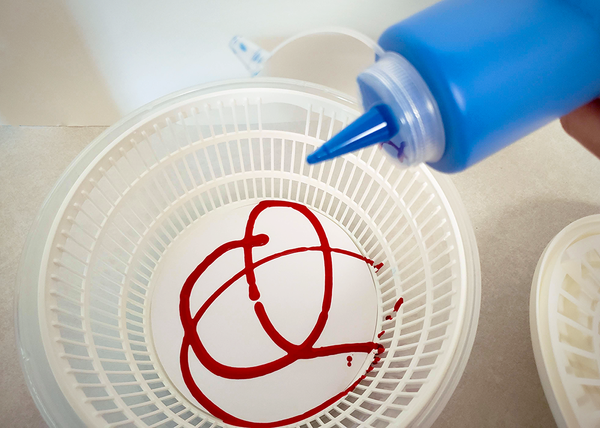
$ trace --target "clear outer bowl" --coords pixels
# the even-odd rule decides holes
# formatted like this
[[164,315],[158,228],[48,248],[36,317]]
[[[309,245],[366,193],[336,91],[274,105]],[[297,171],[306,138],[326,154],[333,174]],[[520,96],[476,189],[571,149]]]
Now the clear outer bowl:
[[[203,185],[252,176],[274,181],[270,174],[290,180],[290,191],[277,196],[256,192],[251,199],[256,202],[266,197],[301,200],[345,230],[365,256],[373,256],[378,251],[386,266],[373,276],[378,296],[378,327],[390,331],[381,339],[387,349],[380,364],[348,395],[321,412],[320,423],[310,418],[294,426],[360,426],[430,426],[448,401],[463,372],[474,341],[480,305],[480,266],[473,230],[456,189],[448,179],[422,166],[402,171],[385,161],[385,157],[375,146],[319,167],[304,166],[304,156],[360,114],[356,101],[326,87],[285,79],[253,79],[211,84],[178,92],[142,107],[102,133],[68,167],[44,203],[30,231],[17,276],[17,336],[25,378],[37,407],[51,427],[104,426],[221,426],[220,422],[189,402],[168,380],[155,352],[152,335],[148,333],[143,346],[154,368],[145,372],[132,368],[130,373],[144,392],[131,395],[151,402],[154,407],[146,412],[136,404],[127,405],[118,391],[119,383],[100,380],[101,393],[88,391],[90,379],[106,379],[105,362],[94,349],[98,333],[90,330],[89,310],[96,304],[89,299],[90,277],[98,266],[84,266],[81,271],[81,296],[61,291],[61,272],[77,270],[67,256],[74,228],[81,220],[79,216],[101,191],[102,181],[136,146],[154,138],[166,153],[159,156],[111,202],[107,219],[145,178],[186,154],[223,144],[240,145],[242,137],[258,137],[265,150],[282,156],[278,171],[274,164],[262,170],[263,158],[249,170],[222,172],[181,196],[182,200],[202,191]],[[123,347],[128,349],[127,362],[133,364],[139,355],[127,344],[131,333],[122,321],[114,329]],[[80,370],[73,366],[73,345],[88,349],[90,370]],[[197,125],[194,138],[169,140],[165,132],[173,127],[188,132],[192,118]],[[114,297],[114,310],[124,315],[131,293],[125,284]],[[393,321],[382,321],[400,296],[405,302]],[[159,395],[146,377],[157,376],[164,384]],[[72,323],[56,316],[61,306],[70,308]],[[150,311],[145,309],[138,328],[148,327]],[[359,220],[360,234],[347,220],[347,215]],[[297,151],[299,160],[290,164],[283,161]],[[326,203],[336,198],[345,211]],[[93,255],[80,254],[85,263],[95,260]],[[291,138],[291,154],[281,142]],[[352,195],[351,182],[364,192]],[[151,298],[143,299],[142,308],[149,308]],[[298,183],[296,197],[291,191],[294,181]],[[394,255],[400,250],[403,260],[399,263]],[[309,192],[310,186],[320,189],[318,194]],[[99,240],[102,232],[89,235]],[[235,107],[241,109],[236,123]],[[147,283],[150,297],[153,283]],[[378,218],[385,224],[376,227]]]

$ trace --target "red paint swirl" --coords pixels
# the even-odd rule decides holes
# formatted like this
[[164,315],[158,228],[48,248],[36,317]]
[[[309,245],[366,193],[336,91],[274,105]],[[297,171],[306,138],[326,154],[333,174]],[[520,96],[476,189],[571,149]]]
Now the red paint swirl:
[[[383,264],[374,265],[373,261],[357,253],[331,247],[323,227],[313,212],[301,204],[285,201],[262,201],[251,211],[247,223],[244,237],[240,240],[228,242],[220,246],[201,262],[186,280],[181,291],[179,311],[184,333],[180,354],[180,364],[184,381],[192,395],[207,411],[227,424],[248,427],[274,427],[296,423],[313,415],[333,404],[354,389],[365,376],[360,377],[350,387],[317,406],[303,413],[286,419],[269,422],[254,422],[241,419],[228,413],[210,400],[195,382],[191,373],[188,357],[190,348],[204,367],[217,376],[228,379],[247,379],[261,377],[282,369],[301,359],[311,359],[345,353],[369,353],[374,350],[379,354],[385,351],[384,347],[374,342],[349,343],[319,347],[313,347],[324,330],[332,303],[333,281],[333,268],[332,253],[339,253],[362,260],[379,270]],[[281,257],[307,251],[314,251],[322,253],[324,268],[324,291],[321,310],[314,327],[303,342],[299,344],[291,343],[280,334],[270,320],[264,306],[260,301],[260,292],[254,271],[257,267]],[[275,344],[285,352],[284,356],[264,364],[248,367],[234,367],[223,364],[216,360],[209,354],[197,332],[197,325],[207,310],[224,291],[243,276],[249,286],[249,299],[255,302],[254,311],[263,329]],[[252,248],[266,245],[270,238],[265,234],[254,234],[254,227],[259,214],[270,207],[284,207],[293,209],[302,214],[312,225],[318,237],[320,245],[312,247],[299,247],[280,252],[258,260],[253,259]],[[195,314],[191,314],[190,297],[195,284],[205,271],[218,259],[227,252],[239,248],[243,249],[244,257],[244,268],[224,283],[209,297]],[[347,359],[350,366],[351,359]]]

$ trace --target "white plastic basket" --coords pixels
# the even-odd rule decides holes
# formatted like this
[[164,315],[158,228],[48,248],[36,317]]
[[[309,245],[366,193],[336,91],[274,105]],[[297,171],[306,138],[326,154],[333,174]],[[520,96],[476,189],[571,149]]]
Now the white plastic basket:
[[530,304],[530,320],[534,354],[544,391],[558,427],[598,427],[600,422],[600,215],[592,215],[576,221],[566,227],[550,242],[540,258],[533,280]]
[[[479,311],[480,291],[479,261],[473,233],[457,193],[449,181],[424,167],[400,171],[375,147],[317,166],[306,165],[304,157],[359,114],[356,104],[343,95],[320,86],[281,79],[255,79],[205,86],[175,94],[146,106],[101,134],[70,166],[47,199],[30,234],[18,277],[18,336],[26,378],[36,404],[50,426],[172,427],[179,426],[219,427],[224,424],[194,404],[171,380],[157,353],[152,333],[151,310],[157,273],[170,251],[189,252],[184,237],[216,218],[223,218],[231,209],[267,199],[299,202],[348,233],[362,255],[385,264],[373,277],[377,299],[373,338],[387,348],[380,361],[349,393],[314,416],[293,424],[298,427],[401,426],[430,426],[446,404],[465,367],[474,338]],[[401,296],[405,301],[395,318],[386,319]],[[355,378],[365,373],[368,361]]]

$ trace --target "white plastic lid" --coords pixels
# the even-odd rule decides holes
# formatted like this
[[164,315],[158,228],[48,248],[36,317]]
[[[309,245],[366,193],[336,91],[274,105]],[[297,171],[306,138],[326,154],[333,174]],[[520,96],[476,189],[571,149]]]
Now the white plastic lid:
[[533,280],[530,304],[530,322],[534,354],[543,388],[558,427],[597,427],[600,419],[600,215],[593,215],[576,221],[566,227],[551,241],[540,258]]

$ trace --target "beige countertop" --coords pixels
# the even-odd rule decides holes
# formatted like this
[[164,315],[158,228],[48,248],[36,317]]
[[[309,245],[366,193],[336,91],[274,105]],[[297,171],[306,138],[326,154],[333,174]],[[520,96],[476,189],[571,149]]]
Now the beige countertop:
[[[529,296],[534,269],[544,248],[556,233],[575,219],[600,212],[600,162],[564,134],[556,121],[465,172],[452,177],[463,199],[475,230],[480,253],[482,277],[482,303],[477,336],[466,370],[453,396],[433,427],[552,427],[554,423],[539,380],[534,360],[529,331]],[[44,199],[69,162],[105,128],[98,127],[0,127],[0,302],[0,427],[45,427],[25,385],[18,358],[14,327],[14,282],[19,259],[27,233]]]

